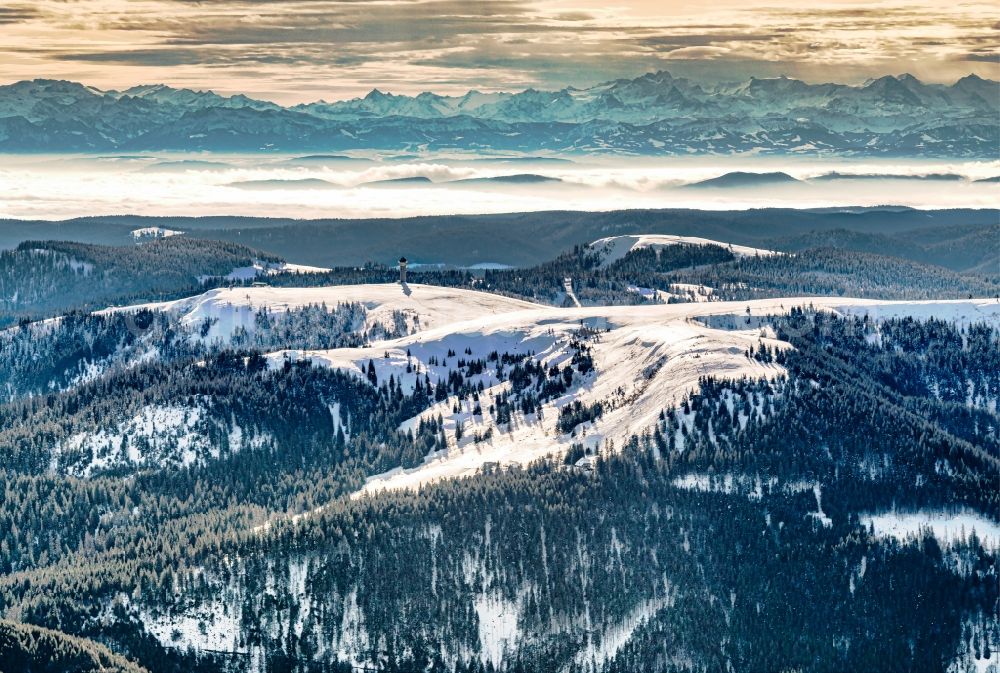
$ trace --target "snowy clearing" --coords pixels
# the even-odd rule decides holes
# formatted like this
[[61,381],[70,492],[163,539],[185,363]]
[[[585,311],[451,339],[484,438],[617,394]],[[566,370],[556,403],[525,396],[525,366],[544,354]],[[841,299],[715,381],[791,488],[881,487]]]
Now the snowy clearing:
[[295,264],[284,262],[263,262],[256,259],[251,266],[235,268],[232,272],[225,276],[226,280],[237,281],[251,280],[263,276],[275,275],[282,273],[305,274],[330,272],[329,268]]
[[520,604],[506,600],[500,594],[481,594],[473,601],[478,620],[481,660],[498,668],[502,665],[506,651],[515,651],[519,639],[522,635],[518,623]]
[[784,254],[774,251],[732,244],[715,240],[697,237],[669,235],[625,235],[602,238],[591,243],[589,247],[603,254],[602,265],[608,265],[624,257],[634,249],[653,248],[657,249],[675,245],[714,245],[727,249],[736,257],[769,256]]
[[672,606],[675,599],[673,587],[668,587],[669,592],[666,596],[645,600],[634,608],[621,622],[610,626],[600,633],[600,638],[595,642],[594,633],[588,633],[585,647],[577,652],[574,658],[575,663],[595,671],[615,657],[625,644],[629,642],[637,629],[646,623],[661,610]]
[[184,231],[170,229],[159,227],[147,227],[133,230],[131,232],[132,237],[137,240],[145,238],[164,238],[186,234]]
[[969,537],[974,530],[984,548],[1000,549],[1000,523],[971,510],[964,509],[953,512],[938,510],[927,510],[904,512],[893,511],[862,516],[861,523],[866,527],[871,526],[877,535],[896,538],[901,541],[919,537],[926,531],[930,532],[941,544],[946,546]]
[[[754,320],[749,329],[714,329],[696,321],[707,316],[745,315],[749,307],[752,317],[785,313],[793,307],[813,307],[844,315],[936,317],[961,323],[985,321],[1000,325],[1000,304],[993,300],[891,302],[840,298],[789,298],[738,302],[718,302],[640,306],[557,308],[534,306],[528,310],[488,314],[466,305],[447,314],[457,316],[480,315],[452,324],[445,323],[402,338],[375,343],[369,347],[313,351],[275,352],[268,356],[276,367],[286,358],[311,360],[314,364],[338,368],[361,375],[371,360],[379,381],[394,377],[407,392],[414,388],[417,377],[435,383],[457,367],[457,358],[483,358],[492,352],[532,355],[547,367],[562,366],[572,357],[571,343],[583,339],[592,350],[594,371],[562,396],[544,403],[541,414],[515,414],[509,424],[498,425],[488,412],[477,414],[472,402],[451,396],[400,426],[404,432],[426,419],[442,415],[449,448],[426,456],[424,463],[413,469],[398,468],[370,478],[362,493],[370,493],[386,488],[413,488],[439,479],[473,474],[485,464],[526,464],[540,458],[563,453],[577,442],[592,450],[607,450],[655,425],[661,411],[697,389],[699,377],[772,379],[785,373],[777,364],[764,364],[745,355],[747,348],[763,343],[774,349],[787,348],[788,344],[774,340]],[[602,417],[580,424],[568,435],[557,430],[560,409],[574,402],[605,405]],[[484,410],[510,386],[489,369],[475,377],[485,385],[479,403]],[[418,288],[413,295],[432,294],[440,289]],[[456,441],[455,430],[461,425],[463,437]]]
[[[247,448],[258,448],[269,439],[266,435],[258,435],[231,422],[227,423],[211,415],[211,400],[204,398],[191,405],[149,405],[141,408],[134,416],[120,420],[111,427],[95,432],[78,432],[55,445],[50,458],[50,471],[88,478],[103,471],[126,467],[142,467],[172,465],[178,467],[186,467],[205,460],[217,458],[224,452],[234,453]],[[216,438],[221,435],[226,437],[225,445],[221,446]]]
[[199,295],[178,300],[107,309],[100,313],[133,312],[144,309],[164,311],[178,315],[182,324],[193,328],[208,320],[214,323],[205,339],[227,341],[239,327],[253,332],[256,312],[265,308],[274,314],[311,306],[325,304],[332,311],[338,304],[358,302],[369,311],[366,325],[358,325],[359,330],[377,323],[392,325],[395,311],[405,314],[416,331],[460,321],[512,311],[541,308],[534,303],[481,292],[415,284],[404,287],[398,284],[371,284],[300,288],[290,287],[250,287],[214,289]]
[[144,627],[163,647],[200,650],[212,650],[244,653],[247,649],[240,644],[239,606],[213,602],[190,609],[171,614],[144,610],[139,614]]

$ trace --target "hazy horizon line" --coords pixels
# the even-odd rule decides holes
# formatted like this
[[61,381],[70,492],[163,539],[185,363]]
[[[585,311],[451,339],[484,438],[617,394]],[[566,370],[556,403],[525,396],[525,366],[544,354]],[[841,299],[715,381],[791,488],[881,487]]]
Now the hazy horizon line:
[[423,89],[418,94],[395,93],[388,87],[376,85],[364,94],[346,98],[322,98],[300,103],[283,103],[248,90],[234,91],[217,88],[198,88],[168,83],[167,81],[153,82],[140,81],[134,84],[120,85],[113,88],[104,88],[88,84],[84,80],[69,79],[58,77],[37,77],[30,79],[16,79],[0,83],[0,87],[8,87],[30,82],[63,82],[77,85],[105,94],[110,93],[125,94],[130,90],[145,87],[163,87],[179,91],[190,91],[194,93],[211,93],[227,99],[242,96],[257,101],[270,103],[285,108],[321,103],[337,103],[363,99],[373,93],[410,98],[426,93],[446,98],[460,98],[471,93],[490,94],[519,94],[528,91],[550,92],[554,93],[567,90],[583,90],[618,81],[634,81],[651,75],[668,74],[672,79],[711,83],[716,85],[737,84],[754,80],[787,80],[798,81],[811,86],[835,85],[860,89],[872,82],[888,77],[899,79],[909,77],[925,85],[953,86],[965,79],[974,78],[989,82],[1000,84],[998,80],[982,76],[971,70],[961,77],[936,80],[922,78],[905,71],[897,73],[887,72],[881,75],[868,77],[862,80],[846,81],[801,77],[793,77],[783,74],[775,76],[751,75],[731,78],[707,76],[674,75],[669,69],[641,70],[638,75],[605,79],[587,84],[566,84],[560,88],[545,88],[527,85],[522,88],[479,87],[467,89],[463,94],[436,93],[432,88]]

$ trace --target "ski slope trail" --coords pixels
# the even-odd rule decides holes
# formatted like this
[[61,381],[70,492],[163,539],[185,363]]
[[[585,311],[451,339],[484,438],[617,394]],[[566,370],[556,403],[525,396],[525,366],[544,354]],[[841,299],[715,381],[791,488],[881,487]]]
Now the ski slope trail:
[[569,299],[575,307],[581,307],[582,305],[577,297],[573,288],[573,281],[571,277],[566,277],[563,282],[566,294]]

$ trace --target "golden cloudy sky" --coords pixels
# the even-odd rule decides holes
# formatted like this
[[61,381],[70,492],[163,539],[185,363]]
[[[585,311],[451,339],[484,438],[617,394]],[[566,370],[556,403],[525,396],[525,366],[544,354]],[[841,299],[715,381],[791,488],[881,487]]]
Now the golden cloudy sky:
[[398,93],[432,90],[442,93],[583,85],[664,68],[676,74],[728,80],[782,74],[811,81],[857,82],[873,76],[909,72],[928,81],[950,82],[971,72],[996,79],[1000,70],[1000,13],[995,2],[799,0],[680,2],[676,0],[402,0],[288,0],[280,2],[257,0],[8,0],[0,6],[0,83],[35,78],[71,79],[102,88],[123,88],[143,82],[246,94],[287,103],[360,96],[374,87]]

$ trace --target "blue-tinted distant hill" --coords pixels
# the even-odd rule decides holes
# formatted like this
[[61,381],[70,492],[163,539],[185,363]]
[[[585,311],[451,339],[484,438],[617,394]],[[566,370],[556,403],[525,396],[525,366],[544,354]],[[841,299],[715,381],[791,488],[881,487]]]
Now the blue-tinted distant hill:
[[531,185],[535,184],[556,183],[563,181],[559,178],[534,174],[514,174],[512,175],[507,175],[477,178],[470,178],[451,181],[451,184],[480,185],[481,186],[496,184]]
[[712,178],[689,184],[687,187],[696,188],[738,188],[753,187],[765,185],[792,184],[800,181],[784,172],[755,173],[751,172],[730,172],[718,177]]
[[608,236],[632,234],[667,234],[705,237],[737,244],[793,251],[813,247],[833,247],[897,256],[962,272],[973,270],[995,277],[1000,276],[995,242],[1000,214],[996,209],[960,209],[927,211],[896,207],[878,208],[788,209],[761,209],[741,211],[709,211],[685,209],[627,210],[604,212],[557,211],[520,213],[393,218],[300,220],[288,218],[217,217],[91,217],[60,221],[0,220],[0,248],[11,248],[26,240],[59,240],[112,245],[131,243],[133,229],[156,227],[185,231],[188,238],[222,240],[264,250],[297,263],[328,267],[360,265],[368,261],[392,264],[403,254],[412,260],[466,266],[495,262],[523,268],[541,263],[576,245]]

